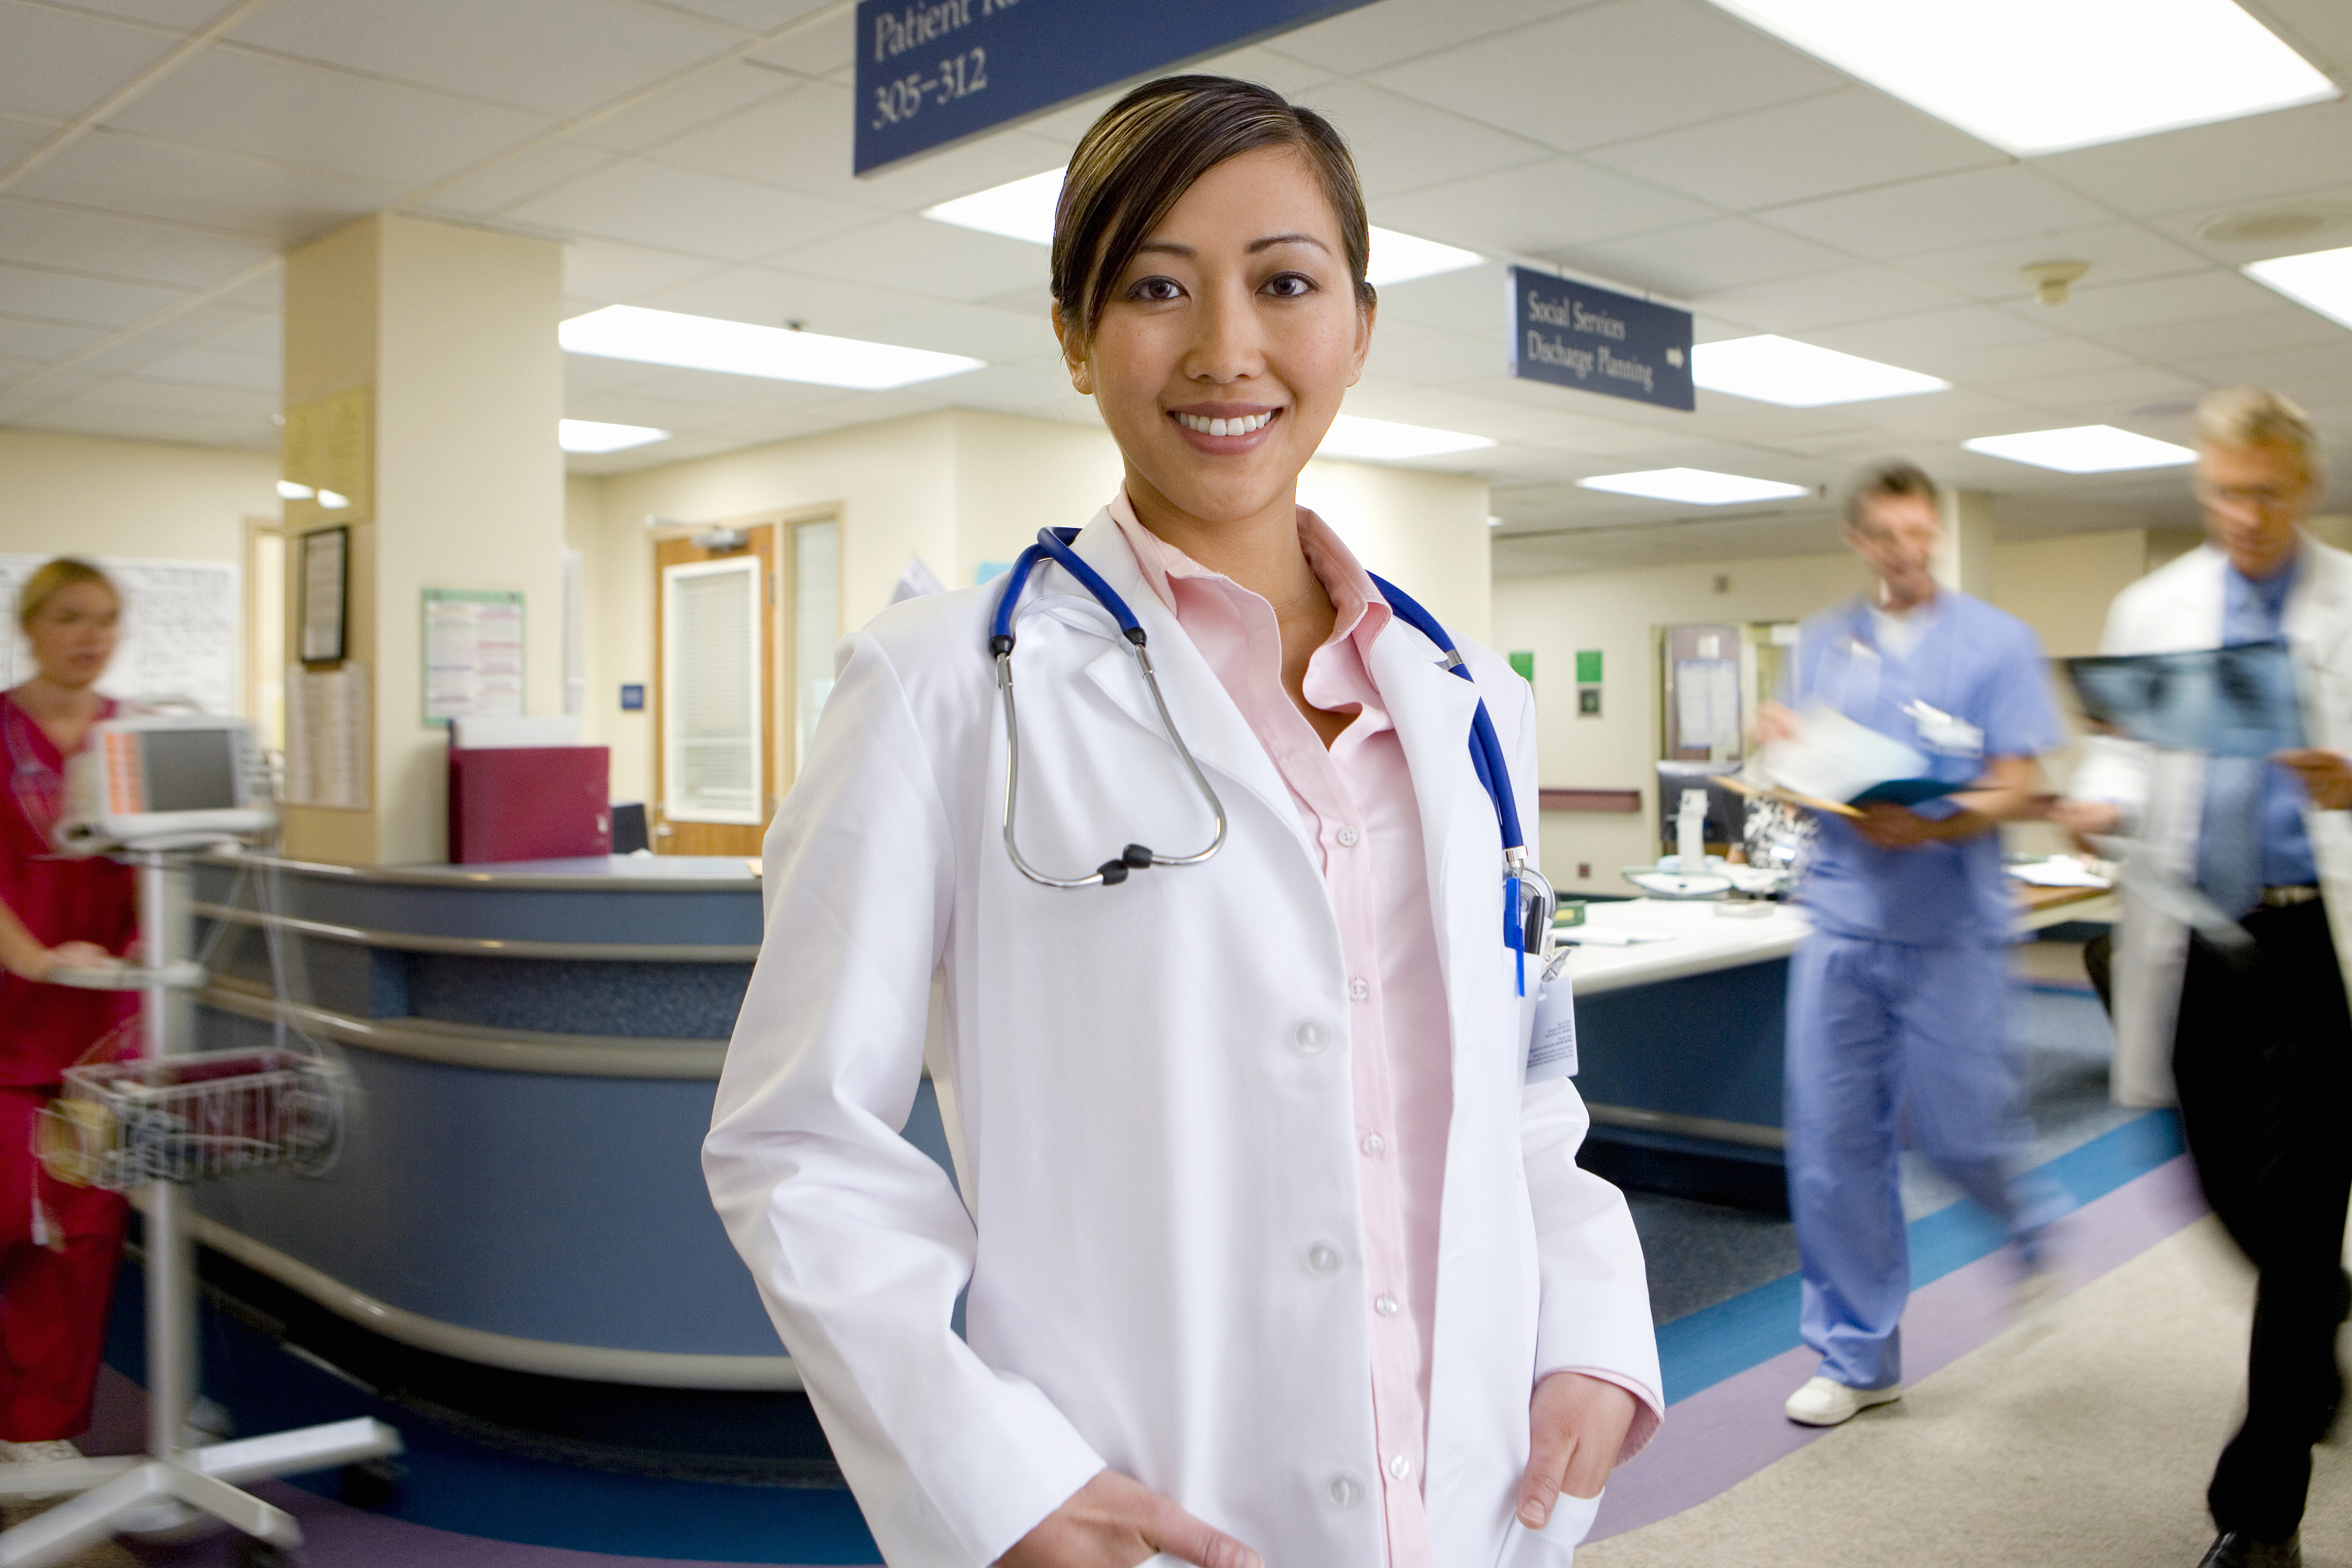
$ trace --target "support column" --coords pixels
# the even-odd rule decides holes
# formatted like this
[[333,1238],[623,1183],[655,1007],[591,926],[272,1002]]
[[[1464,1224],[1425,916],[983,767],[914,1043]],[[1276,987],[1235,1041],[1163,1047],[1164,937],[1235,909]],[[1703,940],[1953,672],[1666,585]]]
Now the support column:
[[[326,494],[286,502],[288,659],[301,659],[303,535],[348,526],[349,591],[342,660],[298,664],[287,695],[290,744],[305,702],[307,754],[291,757],[284,852],[297,858],[356,864],[436,862],[446,858],[446,727],[424,719],[424,590],[520,591],[524,597],[524,711],[562,713],[563,467],[556,433],[562,408],[561,246],[548,243],[386,213],[363,219],[288,255],[285,269],[286,479]],[[334,723],[363,710],[354,736],[340,737]]]
[[1992,496],[1990,492],[1945,488],[1940,493],[1940,513],[1946,538],[1932,566],[1933,573],[1940,585],[1989,601],[1993,598],[1992,571],[1993,553]]

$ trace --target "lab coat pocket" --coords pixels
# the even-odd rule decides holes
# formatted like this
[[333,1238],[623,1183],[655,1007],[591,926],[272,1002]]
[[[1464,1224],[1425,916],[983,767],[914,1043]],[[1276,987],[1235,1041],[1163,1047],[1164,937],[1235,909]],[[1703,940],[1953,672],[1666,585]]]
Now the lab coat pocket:
[[1497,1562],[1497,1568],[1567,1568],[1573,1563],[1575,1547],[1582,1542],[1594,1522],[1602,1493],[1590,1499],[1580,1499],[1563,1492],[1558,1498],[1550,1519],[1541,1531],[1528,1531],[1515,1515],[1510,1521]]

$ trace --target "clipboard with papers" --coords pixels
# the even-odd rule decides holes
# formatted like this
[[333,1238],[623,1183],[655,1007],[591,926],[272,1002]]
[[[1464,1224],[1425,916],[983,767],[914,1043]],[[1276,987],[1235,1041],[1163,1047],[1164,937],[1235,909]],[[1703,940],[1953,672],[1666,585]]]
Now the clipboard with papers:
[[1757,758],[1753,778],[1726,777],[1721,781],[1744,794],[1849,818],[1864,816],[1862,808],[1879,803],[1911,807],[1969,789],[1971,785],[1928,777],[1929,758],[1916,748],[1864,726],[1825,705],[1815,704],[1803,713],[1799,735],[1766,745]]

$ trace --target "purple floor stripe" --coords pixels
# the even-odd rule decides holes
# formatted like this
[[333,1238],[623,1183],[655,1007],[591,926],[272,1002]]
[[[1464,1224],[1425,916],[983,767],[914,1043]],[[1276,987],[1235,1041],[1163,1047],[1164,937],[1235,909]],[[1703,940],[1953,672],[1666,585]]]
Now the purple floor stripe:
[[[1644,1526],[1701,1503],[1801,1448],[1822,1432],[1787,1421],[1781,1407],[1788,1396],[1812,1373],[1817,1357],[1800,1346],[1671,1406],[1664,1427],[1652,1445],[1612,1477],[1590,1539],[1598,1540]],[[2102,1276],[2193,1222],[2207,1210],[2190,1163],[2184,1155],[2089,1203],[2065,1222],[2061,1263],[2075,1287]],[[1914,1292],[1903,1322],[1906,1381],[1916,1382],[1983,1345],[2008,1327],[2015,1264],[2006,1250],[1977,1260]]]

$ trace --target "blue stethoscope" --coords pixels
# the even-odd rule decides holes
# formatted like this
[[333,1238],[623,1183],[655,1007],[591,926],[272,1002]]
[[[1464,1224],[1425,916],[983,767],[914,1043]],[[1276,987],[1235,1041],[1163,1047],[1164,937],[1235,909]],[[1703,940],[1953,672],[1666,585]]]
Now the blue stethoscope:
[[[1142,626],[1118,593],[1072,549],[1078,528],[1044,528],[1004,576],[989,637],[1007,731],[1003,838],[1009,858],[1024,877],[1045,887],[1070,889],[1122,883],[1132,873],[1154,866],[1201,865],[1217,853],[1228,836],[1228,820],[1222,802],[1177,729],[1157,681]],[[1015,828],[1020,753],[1012,668],[1017,604],[1034,568],[1048,559],[1074,577],[1118,624],[1151,696],[1165,734],[1214,817],[1215,833],[1207,846],[1190,855],[1166,855],[1136,842],[1085,876],[1054,877],[1032,866],[1018,848]],[[1505,860],[1505,940],[1519,956],[1518,988],[1524,995],[1526,955],[1543,953],[1556,907],[1557,894],[1540,873],[1527,863],[1525,841],[1499,740],[1482,696],[1474,714],[1469,741],[1472,765],[1496,811]],[[1444,666],[1466,682],[1473,679],[1448,633],[1429,612],[1396,587],[1375,575],[1373,580],[1395,615],[1444,652]]]

